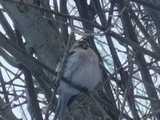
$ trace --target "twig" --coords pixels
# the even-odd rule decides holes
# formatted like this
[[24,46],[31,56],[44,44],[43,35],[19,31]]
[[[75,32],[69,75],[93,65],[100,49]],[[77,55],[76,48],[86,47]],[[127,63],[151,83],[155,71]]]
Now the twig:
[[[118,114],[120,114],[120,111],[112,105],[109,103],[105,101],[99,97],[97,95],[93,94],[94,98],[100,103],[106,106],[107,106],[107,108],[111,110],[115,113]],[[124,118],[126,118],[128,120],[133,120],[133,119],[124,113],[122,113]]]
[[155,111],[154,111],[150,114],[144,115],[146,116],[141,119],[143,120],[147,120],[147,118],[151,118],[152,116],[156,116],[155,115],[160,113],[160,109],[159,109]]
[[79,17],[71,16],[67,14],[59,13],[61,12],[56,12],[52,10],[43,8],[36,5],[31,4],[19,1],[9,0],[1,0],[3,1],[10,2],[18,4],[25,6],[26,6],[39,10],[49,13],[57,15],[63,17],[70,19],[76,20],[79,21],[84,22],[93,26],[103,31],[104,30],[106,30],[106,27],[101,26],[98,24],[93,23],[85,19],[83,19]]
[[129,65],[130,63],[128,70],[129,68],[128,72],[130,73],[127,79],[129,81],[124,81],[127,82],[125,91],[124,96],[123,102],[121,108],[121,110],[118,120],[122,120],[124,108],[125,108],[125,104],[127,100],[129,94],[131,81],[132,79],[133,69],[133,65],[131,61],[132,61],[130,55],[128,55],[129,57],[128,56],[129,61],[128,59]]
[[[68,40],[68,41],[65,51],[64,55],[62,59],[61,63],[59,63],[59,64],[58,68],[59,66],[56,79],[54,82],[55,87],[56,86],[53,93],[50,101],[46,110],[45,119],[46,120],[48,120],[48,115],[50,108],[51,110],[52,105],[55,100],[58,87],[58,85],[60,81],[62,76],[63,76],[63,72],[65,64],[65,62],[67,58],[70,46],[74,36],[73,32],[71,32],[71,34]],[[56,110],[56,112],[60,112],[58,111]]]

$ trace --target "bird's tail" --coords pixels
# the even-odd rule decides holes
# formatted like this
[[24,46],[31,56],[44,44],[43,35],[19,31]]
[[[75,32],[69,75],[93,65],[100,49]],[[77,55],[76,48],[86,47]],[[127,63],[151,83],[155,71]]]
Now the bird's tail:
[[60,97],[58,99],[58,103],[55,113],[54,119],[52,120],[58,120],[56,119],[60,120],[64,120],[63,119],[65,116],[65,111],[67,104],[69,100],[72,96],[73,95],[67,94],[63,92],[64,93],[60,94]]

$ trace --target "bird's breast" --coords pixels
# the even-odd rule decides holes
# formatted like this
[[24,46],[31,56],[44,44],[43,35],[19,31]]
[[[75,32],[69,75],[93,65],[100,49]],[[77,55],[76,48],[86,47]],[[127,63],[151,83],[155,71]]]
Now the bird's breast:
[[[83,88],[87,88],[89,92],[90,91],[93,91],[101,79],[101,72],[99,66],[99,61],[97,56],[95,55],[97,54],[88,54],[81,52],[81,53],[76,55],[76,54],[70,57],[67,62],[65,71],[64,72],[64,77],[71,81],[76,85],[81,86]],[[68,92],[72,94],[78,94],[80,91],[77,90],[71,86],[63,82],[62,81],[60,88],[62,90]]]

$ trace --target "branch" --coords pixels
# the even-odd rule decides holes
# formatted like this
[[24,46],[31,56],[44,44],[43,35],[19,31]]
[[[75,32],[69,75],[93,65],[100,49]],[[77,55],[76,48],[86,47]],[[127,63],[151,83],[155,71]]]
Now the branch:
[[6,89],[4,80],[2,75],[1,68],[0,70],[0,80],[3,92],[6,103],[9,104],[9,100]]
[[7,105],[6,104],[0,96],[0,116],[6,120],[20,120],[17,118],[16,117],[11,110],[12,109],[8,107],[4,107]]
[[35,9],[49,13],[63,17],[70,19],[73,19],[81,22],[85,22],[85,23],[95,27],[103,31],[107,29],[108,28],[99,25],[91,22],[91,21],[86,20],[79,17],[72,16],[65,14],[59,13],[61,12],[56,12],[52,10],[47,9],[40,7],[39,6],[26,3],[20,1],[8,0],[1,0],[4,1],[11,2],[25,6],[27,6]]
[[155,10],[160,11],[160,7],[159,6],[152,3],[153,2],[147,2],[149,1],[146,2],[145,0],[145,2],[141,0],[129,0],[132,1],[141,5],[151,8]]
[[15,43],[16,39],[14,32],[11,27],[7,20],[1,10],[0,12],[0,22],[2,26],[9,38],[9,39],[14,41]]
[[12,57],[5,51],[1,48],[0,49],[0,56],[2,56],[5,60],[7,62],[12,66],[18,68],[19,68],[20,64]]
[[156,53],[150,51],[140,46],[134,42],[131,42],[133,41],[126,39],[128,38],[125,38],[118,34],[112,31],[108,34],[110,35],[116,39],[117,40],[131,46],[132,47],[142,52],[143,53],[144,53],[152,57],[157,60],[159,60],[160,59],[160,55]]
[[[28,101],[31,106],[29,106],[33,109],[32,113],[30,113],[32,117],[36,119],[37,120],[43,120],[42,117],[41,111],[38,103],[37,96],[35,92],[33,81],[30,71],[25,67],[23,66],[22,70],[23,70],[25,78],[25,84],[27,89],[28,95],[28,97],[29,101]],[[30,110],[29,112],[31,112]]]
[[[36,73],[37,75],[41,75],[41,73],[39,73],[41,69],[42,68],[49,72],[55,76],[57,76],[57,72],[51,68],[47,66],[41,62],[34,58],[30,55],[27,53],[22,49],[18,47],[11,41],[0,32],[0,47],[1,47],[7,51],[11,54],[18,60],[19,60],[21,64],[22,64],[26,67],[34,74]],[[82,92],[86,93],[86,90],[79,86],[75,85],[70,81],[64,77],[62,75],[62,80],[66,83],[72,86],[76,89],[81,91]]]
[[[28,97],[28,108],[32,107],[30,108],[34,110],[33,111],[29,111],[31,115],[32,118],[35,119],[39,120],[43,120],[41,112],[37,98],[37,95],[35,91],[33,80],[31,73],[26,67],[22,65],[21,68],[24,74],[25,80],[25,84],[27,91],[28,94],[25,95]],[[17,42],[19,47],[23,49],[25,49],[24,45],[22,41],[23,41],[21,36],[18,30],[16,32],[17,38]]]
[[[106,106],[107,106],[107,108],[116,113],[119,115],[120,114],[120,110],[119,110],[114,107],[109,103],[105,101],[99,97],[95,94],[93,94],[94,98],[100,103]],[[133,119],[124,113],[122,113],[124,118],[126,118],[128,120],[133,120]]]

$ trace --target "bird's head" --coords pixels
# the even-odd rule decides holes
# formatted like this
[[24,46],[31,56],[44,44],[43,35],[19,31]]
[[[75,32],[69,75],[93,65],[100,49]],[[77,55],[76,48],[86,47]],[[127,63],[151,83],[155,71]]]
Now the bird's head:
[[83,41],[76,41],[72,48],[73,49],[82,48],[83,49],[87,49],[89,46],[90,48],[90,46],[87,41],[81,40]]

